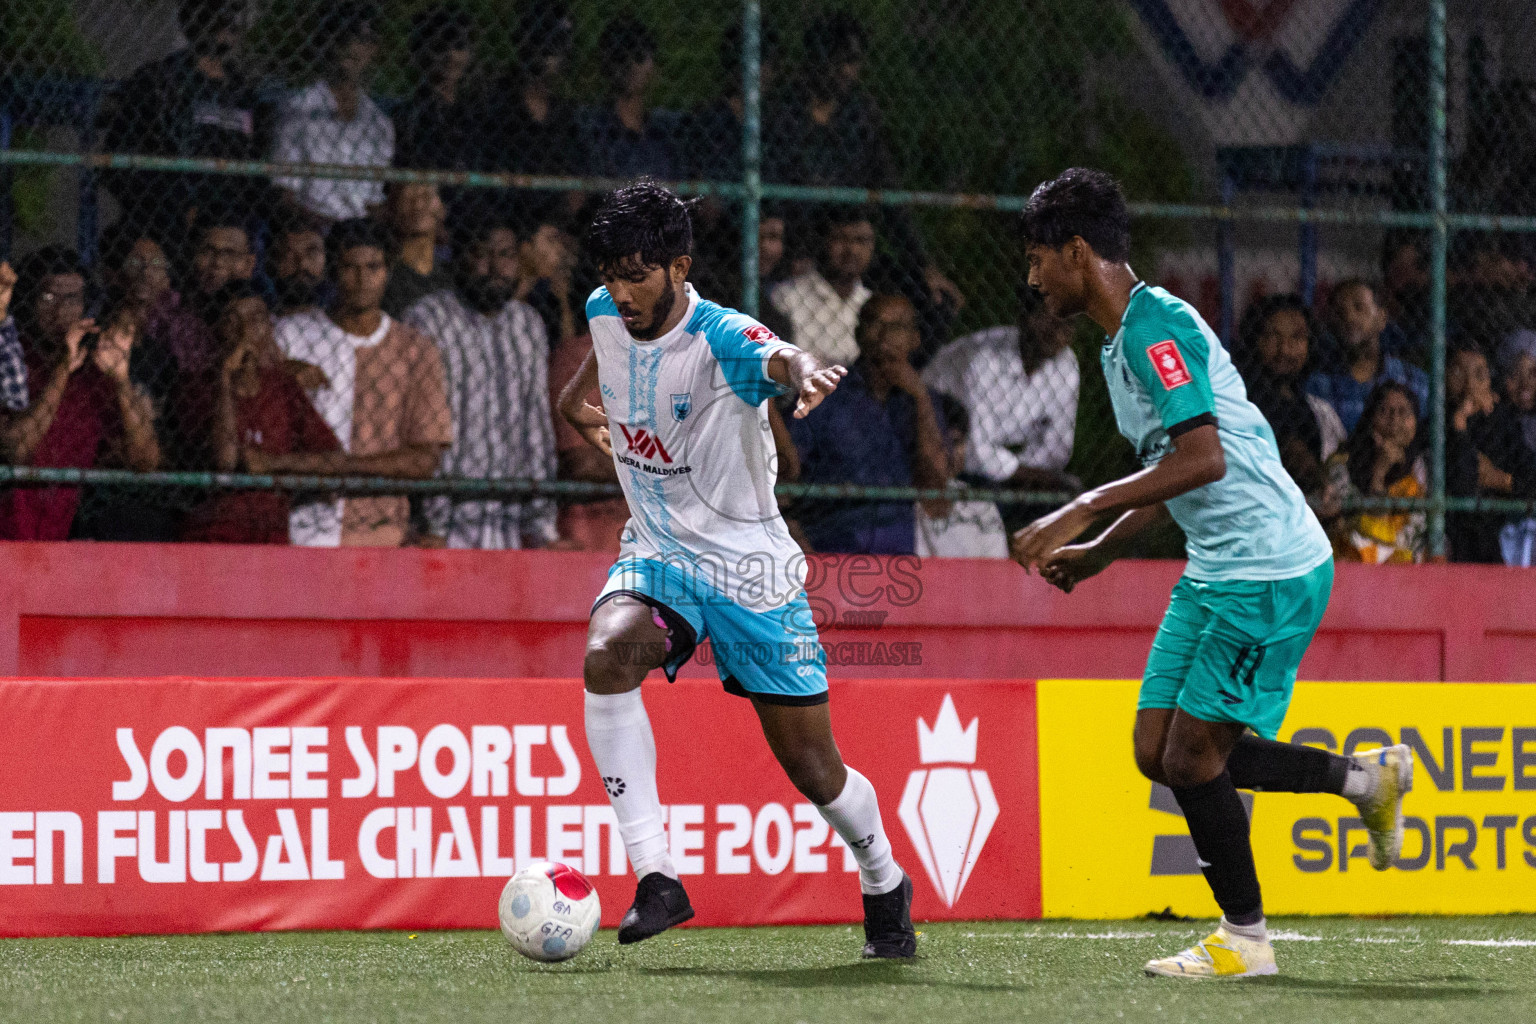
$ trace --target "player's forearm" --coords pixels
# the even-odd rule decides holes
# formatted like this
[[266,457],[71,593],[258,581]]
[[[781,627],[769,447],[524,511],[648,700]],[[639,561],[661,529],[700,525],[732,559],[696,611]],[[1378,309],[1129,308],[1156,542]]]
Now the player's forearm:
[[1174,442],[1174,450],[1154,465],[1129,476],[1093,489],[1080,496],[1076,501],[1095,516],[1143,508],[1164,502],[1221,479],[1226,473],[1225,461],[1215,425],[1205,425],[1180,435]]
[[159,468],[161,453],[154,425],[154,411],[151,402],[125,381],[118,385],[118,403],[123,426],[126,462],[131,468],[140,472],[151,472]]
[[1165,504],[1159,503],[1125,512],[1093,541],[1094,548],[1105,560],[1112,560],[1121,556],[1135,537],[1154,525],[1169,518]]
[[558,400],[558,407],[562,416],[574,426],[582,426],[578,418],[586,397],[598,384],[598,369],[595,352],[589,351],[575,375],[564,385]]
[[773,354],[769,359],[767,371],[769,377],[777,384],[797,392],[804,379],[823,367],[821,362],[811,354],[797,349],[784,348]]

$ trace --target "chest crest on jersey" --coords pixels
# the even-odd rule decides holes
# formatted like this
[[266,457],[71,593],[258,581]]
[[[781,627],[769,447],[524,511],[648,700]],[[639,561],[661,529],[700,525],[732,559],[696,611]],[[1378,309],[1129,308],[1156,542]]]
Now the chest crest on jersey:
[[671,393],[671,408],[673,419],[680,423],[686,420],[691,411],[691,393]]

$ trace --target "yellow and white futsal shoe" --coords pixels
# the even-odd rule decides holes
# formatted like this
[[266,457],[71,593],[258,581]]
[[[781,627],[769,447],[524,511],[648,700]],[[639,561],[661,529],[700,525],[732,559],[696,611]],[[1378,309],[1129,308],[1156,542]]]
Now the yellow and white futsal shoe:
[[1356,805],[1370,837],[1370,863],[1377,871],[1384,871],[1398,858],[1402,847],[1404,830],[1403,798],[1412,788],[1414,760],[1411,748],[1403,743],[1392,746],[1354,753],[1352,757],[1376,775],[1376,784],[1371,792],[1352,800]]
[[1231,933],[1223,922],[1214,933],[1192,947],[1172,956],[1147,962],[1144,969],[1149,976],[1202,979],[1223,978],[1239,978],[1278,974],[1273,947],[1268,940],[1258,941]]

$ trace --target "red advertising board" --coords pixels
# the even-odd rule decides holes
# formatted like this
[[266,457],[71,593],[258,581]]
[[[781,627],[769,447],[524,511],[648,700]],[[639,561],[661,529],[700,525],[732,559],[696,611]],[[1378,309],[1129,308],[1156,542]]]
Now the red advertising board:
[[[0,885],[5,887],[4,935],[89,935],[262,929],[491,927],[499,890],[514,869],[536,858],[564,861],[588,873],[600,890],[604,925],[614,925],[632,896],[633,884],[605,794],[583,740],[581,685],[570,680],[168,679],[0,681],[0,745],[7,766],[0,794]],[[896,856],[915,880],[918,919],[1037,918],[1041,909],[1035,686],[1026,680],[847,680],[832,683],[834,724],[845,759],[875,782]],[[750,706],[705,680],[646,683],[674,858],[704,926],[858,921],[862,911],[853,861],[811,805],[790,786],[766,749]]]

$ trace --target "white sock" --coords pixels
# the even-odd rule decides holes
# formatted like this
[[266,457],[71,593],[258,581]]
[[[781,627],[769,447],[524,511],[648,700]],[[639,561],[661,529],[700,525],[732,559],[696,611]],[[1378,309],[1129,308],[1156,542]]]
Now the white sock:
[[903,871],[895,861],[882,822],[875,789],[868,779],[849,766],[845,788],[831,803],[818,807],[819,812],[850,848],[859,866],[861,891],[867,895],[880,895],[896,889],[902,881]]
[[585,694],[585,731],[588,744],[618,820],[618,827],[637,877],[658,871],[676,879],[656,784],[656,750],[652,728],[638,687],[623,694]]
[[1359,759],[1351,758],[1343,785],[1342,794],[1346,798],[1353,800],[1373,794],[1378,787],[1380,766],[1373,762],[1362,763]]
[[1228,932],[1258,942],[1268,942],[1266,922],[1262,917],[1258,922],[1250,925],[1235,925],[1223,916],[1221,922]]

